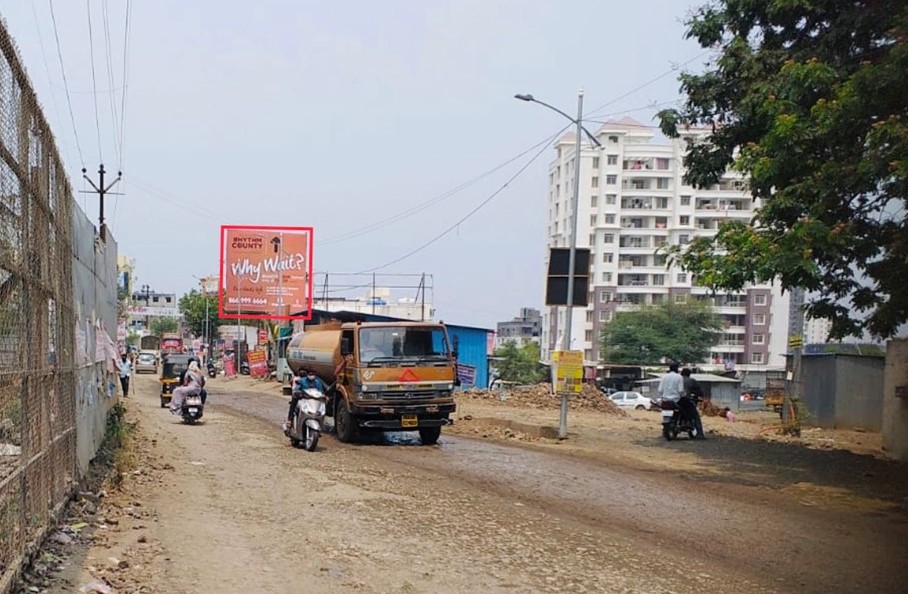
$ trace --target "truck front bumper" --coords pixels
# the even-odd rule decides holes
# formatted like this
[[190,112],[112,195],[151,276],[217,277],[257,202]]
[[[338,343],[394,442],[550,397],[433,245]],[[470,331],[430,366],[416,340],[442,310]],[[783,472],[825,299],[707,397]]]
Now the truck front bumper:
[[[423,427],[436,427],[453,424],[449,416],[456,411],[456,406],[453,402],[443,404],[422,404],[418,405],[410,404],[406,405],[390,404],[386,405],[372,404],[367,405],[355,404],[352,409],[359,427],[386,430],[411,430]],[[418,425],[412,426],[412,420],[414,416]],[[409,424],[405,421],[409,418]]]

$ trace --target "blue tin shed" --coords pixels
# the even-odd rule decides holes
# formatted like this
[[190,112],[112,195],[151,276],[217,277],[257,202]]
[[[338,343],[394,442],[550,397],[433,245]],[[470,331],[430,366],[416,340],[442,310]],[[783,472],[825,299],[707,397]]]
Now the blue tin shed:
[[[461,390],[475,387],[483,389],[488,387],[489,379],[488,349],[489,337],[495,332],[489,329],[445,323],[451,342],[457,346],[458,354],[458,375],[461,380]],[[335,320],[343,322],[360,321],[366,322],[413,321],[404,319],[373,314],[344,311],[329,311],[313,309],[312,319],[306,324],[317,324]]]

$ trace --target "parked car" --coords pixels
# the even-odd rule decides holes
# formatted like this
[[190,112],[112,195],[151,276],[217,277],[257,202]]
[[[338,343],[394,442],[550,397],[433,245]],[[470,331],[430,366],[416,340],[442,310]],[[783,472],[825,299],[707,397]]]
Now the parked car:
[[137,357],[135,367],[135,372],[138,373],[149,371],[153,373],[158,373],[158,360],[155,352],[151,351],[140,351]]
[[639,410],[651,410],[653,406],[650,398],[643,396],[640,392],[624,391],[613,393],[609,398],[617,405],[622,408],[629,408]]

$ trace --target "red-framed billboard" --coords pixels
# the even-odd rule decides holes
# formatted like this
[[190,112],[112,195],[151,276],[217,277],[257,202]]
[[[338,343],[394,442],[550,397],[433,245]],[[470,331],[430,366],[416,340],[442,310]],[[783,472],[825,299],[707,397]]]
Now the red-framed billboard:
[[312,279],[313,227],[223,225],[220,232],[219,301],[219,317],[226,319],[312,319]]

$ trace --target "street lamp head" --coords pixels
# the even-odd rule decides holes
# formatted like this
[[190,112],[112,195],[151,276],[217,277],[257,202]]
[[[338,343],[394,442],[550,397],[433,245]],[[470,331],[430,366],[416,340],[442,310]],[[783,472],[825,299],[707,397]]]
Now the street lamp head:
[[524,101],[530,102],[534,101],[534,99],[533,95],[529,94],[516,94],[515,93],[514,98]]

